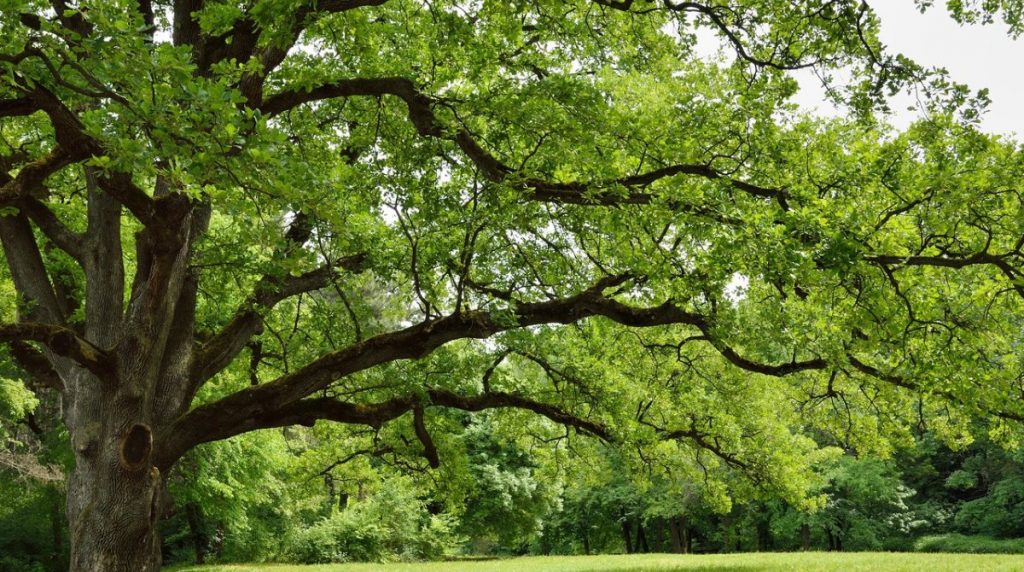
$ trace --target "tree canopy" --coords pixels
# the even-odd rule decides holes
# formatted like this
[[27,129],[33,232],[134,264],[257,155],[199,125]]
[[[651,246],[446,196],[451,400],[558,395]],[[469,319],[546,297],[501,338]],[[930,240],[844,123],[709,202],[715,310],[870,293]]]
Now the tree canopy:
[[[465,428],[456,412],[500,410],[493,427],[632,451],[648,464],[706,475],[708,497],[771,488],[796,503],[815,504],[812,465],[828,455],[807,434],[824,431],[849,450],[885,453],[915,425],[926,424],[950,442],[967,439],[970,424],[1007,443],[1020,438],[1024,391],[1024,199],[1018,186],[1024,172],[1020,142],[981,133],[977,124],[987,97],[886,49],[878,39],[879,21],[867,3],[849,0],[428,2],[409,0],[110,1],[4,0],[0,28],[0,270],[3,403],[20,419],[36,399],[60,399],[46,423],[66,426],[74,457],[68,499],[73,570],[147,570],[159,567],[157,521],[169,473],[193,447],[256,430],[331,421],[372,430],[362,437],[369,450],[442,466],[448,438]],[[793,103],[796,69],[813,69],[846,117],[810,117]],[[964,23],[1002,18],[1016,35],[1021,31],[1021,2],[951,2],[951,15]],[[887,126],[887,96],[913,87],[921,92],[930,116],[900,133]],[[721,42],[722,62],[699,58],[698,42]]]

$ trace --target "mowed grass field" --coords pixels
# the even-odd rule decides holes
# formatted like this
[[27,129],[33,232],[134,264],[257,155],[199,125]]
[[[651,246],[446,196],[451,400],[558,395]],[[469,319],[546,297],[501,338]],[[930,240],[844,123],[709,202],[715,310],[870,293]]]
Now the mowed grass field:
[[239,565],[174,567],[174,572],[467,572],[748,572],[799,572],[804,571],[861,572],[1024,572],[1024,555],[995,555],[896,553],[843,553],[808,552],[804,553],[757,553],[714,555],[680,555],[658,554],[557,557],[529,557],[487,561],[376,564],[296,565]]

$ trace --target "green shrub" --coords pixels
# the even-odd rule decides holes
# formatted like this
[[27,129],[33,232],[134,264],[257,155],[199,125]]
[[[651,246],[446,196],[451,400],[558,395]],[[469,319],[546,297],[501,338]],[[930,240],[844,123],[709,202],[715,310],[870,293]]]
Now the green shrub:
[[986,536],[976,535],[946,534],[948,535],[925,536],[916,541],[914,547],[916,551],[927,552],[973,553],[977,554],[986,553],[1000,553],[1011,554],[1024,553],[1024,538],[1010,539],[998,539]]
[[355,561],[385,562],[390,561],[434,560],[456,553],[463,541],[455,532],[459,522],[453,516],[445,514],[431,515],[423,501],[415,496],[410,487],[399,479],[392,479],[379,491],[365,500],[354,504],[346,509],[332,514],[307,527],[294,532],[287,541],[287,558],[302,563],[333,563]]
[[374,523],[365,521],[365,512],[353,509],[337,513],[297,532],[290,542],[289,553],[294,560],[303,563],[335,563],[351,561],[380,561],[386,559],[387,552],[384,548],[384,531]]
[[1012,538],[1024,535],[1024,476],[1013,475],[995,483],[989,490],[986,496],[963,503],[955,517],[955,524],[961,532],[973,532],[1003,538]]
[[0,472],[0,521],[0,572],[54,572],[67,569],[67,558],[66,545],[62,540],[67,538],[67,533],[63,508],[66,499],[56,485],[24,480]]

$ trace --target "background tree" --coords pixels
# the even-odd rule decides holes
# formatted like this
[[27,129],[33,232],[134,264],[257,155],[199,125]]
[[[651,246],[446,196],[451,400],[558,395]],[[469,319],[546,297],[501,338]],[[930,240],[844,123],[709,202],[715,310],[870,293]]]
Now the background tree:
[[[755,435],[736,422],[719,435],[716,415],[689,418],[665,403],[633,410],[628,371],[607,374],[607,400],[490,383],[497,347],[558,333],[557,325],[584,321],[614,340],[631,336],[621,327],[649,328],[640,345],[703,345],[733,368],[769,377],[793,376],[818,399],[834,402],[859,392],[875,423],[885,423],[913,400],[993,419],[993,429],[1009,436],[1018,422],[1024,219],[1017,184],[1024,166],[1017,144],[986,137],[971,127],[983,102],[947,79],[884,51],[870,7],[855,1],[614,2],[421,3],[401,0],[123,1],[4,0],[0,26],[0,239],[15,298],[4,301],[0,340],[10,343],[12,360],[42,392],[57,392],[75,463],[67,481],[72,570],[153,570],[160,565],[158,522],[170,471],[193,447],[255,430],[328,420],[380,429],[393,422],[403,444],[437,467],[447,418],[437,410],[522,409],[608,442],[669,443],[683,453],[698,451],[763,478],[783,470],[743,446]],[[801,117],[786,100],[797,89],[787,70],[814,66],[855,120],[828,122]],[[912,81],[924,87],[936,116],[905,134],[891,134],[877,118],[886,93]],[[712,31],[735,53],[733,63],[717,67],[691,58],[698,28]],[[995,8],[968,2],[954,14],[968,20]],[[737,306],[725,293],[742,281],[751,304]],[[1006,21],[1019,24],[1019,10],[1004,2]],[[710,401],[729,407],[728,392]]]

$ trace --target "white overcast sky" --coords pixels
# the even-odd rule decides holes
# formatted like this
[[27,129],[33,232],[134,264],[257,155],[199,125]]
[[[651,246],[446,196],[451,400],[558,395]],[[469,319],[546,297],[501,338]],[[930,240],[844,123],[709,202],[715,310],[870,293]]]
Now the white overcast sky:
[[[881,19],[881,40],[890,52],[903,53],[922,65],[945,67],[954,81],[967,84],[974,90],[988,88],[992,102],[982,122],[984,131],[1009,135],[1015,133],[1018,140],[1024,139],[1024,37],[1014,40],[1008,35],[1006,26],[1000,22],[987,25],[960,26],[948,16],[942,1],[922,15],[916,8],[912,0],[876,0],[870,3]],[[822,102],[822,92],[815,79],[800,77],[802,89],[796,98],[800,104],[826,114],[832,112],[828,104]],[[897,113],[892,122],[899,128],[920,116],[920,112],[905,110],[915,102],[911,97],[894,100],[893,108]]]

